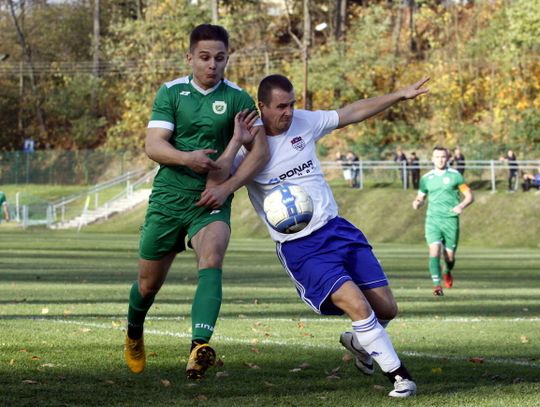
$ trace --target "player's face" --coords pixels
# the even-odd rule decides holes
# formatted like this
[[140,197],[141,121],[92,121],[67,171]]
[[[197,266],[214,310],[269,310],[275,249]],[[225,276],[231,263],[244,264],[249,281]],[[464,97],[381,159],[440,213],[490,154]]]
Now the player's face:
[[226,66],[229,58],[227,50],[223,42],[211,40],[204,40],[198,42],[192,52],[187,53],[187,58],[188,62],[191,67],[194,81],[199,86],[204,89],[210,89],[223,79]]
[[295,102],[296,102],[294,90],[290,92],[288,92],[277,88],[272,90],[270,101],[269,105],[266,105],[260,101],[258,105],[261,113],[261,117],[263,121],[267,134],[272,135],[278,135],[286,132],[289,128],[292,122]]
[[447,167],[448,157],[447,152],[443,150],[434,150],[433,153],[432,157],[432,161],[436,169],[442,170],[446,168]]

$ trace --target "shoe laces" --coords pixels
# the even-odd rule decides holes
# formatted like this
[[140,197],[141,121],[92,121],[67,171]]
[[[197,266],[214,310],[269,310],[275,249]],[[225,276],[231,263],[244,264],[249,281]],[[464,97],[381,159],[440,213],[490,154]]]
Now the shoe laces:
[[140,340],[129,340],[128,344],[127,345],[131,354],[133,358],[138,359],[142,358],[144,353],[144,347],[142,346],[143,342]]

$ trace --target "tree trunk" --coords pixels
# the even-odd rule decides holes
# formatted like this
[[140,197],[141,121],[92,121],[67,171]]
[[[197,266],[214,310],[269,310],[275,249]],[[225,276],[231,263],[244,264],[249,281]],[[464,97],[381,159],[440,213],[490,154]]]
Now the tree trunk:
[[[38,94],[35,74],[35,70],[33,65],[31,51],[26,41],[25,35],[20,25],[17,17],[15,11],[13,0],[8,0],[8,3],[13,22],[17,32],[19,43],[22,49],[24,58],[29,67],[30,86],[32,90],[35,110],[40,132],[39,139],[45,139],[47,133],[43,114],[41,106],[41,101]],[[24,1],[21,5],[24,12]]]
[[218,25],[219,17],[219,0],[211,0],[212,18],[212,24],[216,25],[217,23]]
[[[99,57],[100,33],[100,0],[94,0],[93,25],[93,75],[96,80],[100,77],[100,61]],[[97,113],[98,104],[97,101],[97,96],[96,92],[97,90],[95,86],[93,86],[91,96],[91,105],[93,110],[96,115]]]

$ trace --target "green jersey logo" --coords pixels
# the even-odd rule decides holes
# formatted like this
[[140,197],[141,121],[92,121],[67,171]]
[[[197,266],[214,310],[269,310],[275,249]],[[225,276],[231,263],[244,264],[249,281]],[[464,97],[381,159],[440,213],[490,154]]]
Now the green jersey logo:
[[223,101],[215,101],[212,106],[214,113],[220,115],[225,113],[227,108],[227,104]]

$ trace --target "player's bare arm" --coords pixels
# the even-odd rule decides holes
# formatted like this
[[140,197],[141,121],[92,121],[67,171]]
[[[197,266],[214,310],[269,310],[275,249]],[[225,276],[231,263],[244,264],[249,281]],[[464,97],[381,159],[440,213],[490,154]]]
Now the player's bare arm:
[[419,208],[424,204],[425,200],[426,194],[419,192],[416,197],[412,203],[412,206],[415,210]]
[[160,164],[169,165],[182,165],[188,167],[198,173],[203,174],[209,171],[219,169],[219,167],[208,155],[217,152],[212,149],[207,149],[191,151],[182,151],[178,150],[171,145],[169,140],[172,135],[172,131],[162,128],[148,128],[145,142],[145,151],[149,158]]
[[359,100],[342,108],[337,110],[339,117],[339,123],[337,128],[341,128],[350,124],[357,123],[367,119],[385,110],[399,101],[413,99],[420,95],[427,93],[429,90],[423,86],[430,78],[426,77],[411,85],[407,86],[392,93],[372,98]]
[[464,184],[459,187],[460,192],[462,193],[464,197],[462,201],[456,206],[452,209],[454,213],[460,214],[464,211],[463,210],[474,202],[474,196],[472,190],[465,184]]
[[220,177],[223,182],[216,184],[216,178],[209,179],[205,191],[201,194],[201,198],[196,205],[217,208],[221,206],[228,196],[251,180],[253,176],[259,172],[266,164],[269,158],[269,150],[263,126],[257,126],[250,129],[251,136],[243,136],[253,138],[252,142],[246,146],[248,153],[232,177],[226,178],[223,174],[230,174],[230,170],[234,157],[229,160],[226,156],[221,162],[221,156],[218,161],[219,165],[223,167]]

